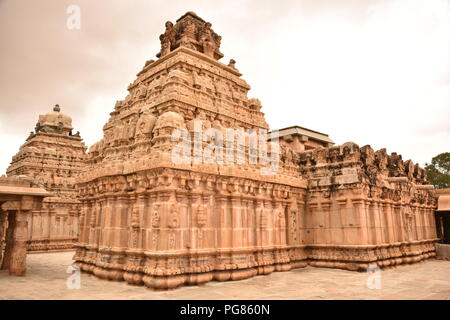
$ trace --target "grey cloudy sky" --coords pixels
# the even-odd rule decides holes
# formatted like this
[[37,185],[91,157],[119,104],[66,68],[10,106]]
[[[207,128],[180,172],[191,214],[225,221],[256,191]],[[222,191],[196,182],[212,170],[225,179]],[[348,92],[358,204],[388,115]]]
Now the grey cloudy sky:
[[[450,0],[372,0],[238,1],[185,1],[39,0],[0,0],[0,135],[2,143],[0,162],[0,172],[4,172],[10,161],[35,125],[39,115],[50,111],[55,103],[61,104],[62,111],[72,116],[75,131],[79,130],[88,147],[102,137],[102,128],[114,107],[115,101],[125,97],[127,85],[132,82],[146,60],[154,58],[160,47],[159,37],[167,20],[174,21],[187,11],[192,11],[213,24],[213,29],[222,36],[223,63],[235,59],[244,79],[252,86],[250,97],[260,98],[271,130],[296,124],[326,133],[338,144],[350,141],[402,154],[404,158],[423,164],[439,153],[450,151]],[[81,30],[70,30],[66,27],[67,7],[73,3],[81,8]]]

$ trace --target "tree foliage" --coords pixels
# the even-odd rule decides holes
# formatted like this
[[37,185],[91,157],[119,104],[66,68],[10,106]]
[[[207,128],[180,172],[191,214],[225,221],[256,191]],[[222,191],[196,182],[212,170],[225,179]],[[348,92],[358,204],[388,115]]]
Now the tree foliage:
[[450,188],[450,152],[446,152],[438,155],[432,158],[431,164],[426,164],[425,168],[427,172],[428,179],[435,187],[439,189],[446,188]]

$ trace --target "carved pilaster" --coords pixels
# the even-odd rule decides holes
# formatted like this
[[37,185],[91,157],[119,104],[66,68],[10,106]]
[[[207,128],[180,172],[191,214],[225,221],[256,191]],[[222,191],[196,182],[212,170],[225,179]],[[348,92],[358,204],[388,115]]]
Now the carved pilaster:
[[15,213],[15,228],[13,238],[13,245],[10,259],[9,268],[9,274],[12,275],[21,276],[25,275],[26,271],[27,238],[28,228],[28,219],[27,215],[31,212],[29,211],[24,211],[20,210]]
[[5,244],[5,237],[6,237],[5,233],[6,229],[7,213],[3,211],[0,208],[0,266],[1,268],[3,257],[3,251]]

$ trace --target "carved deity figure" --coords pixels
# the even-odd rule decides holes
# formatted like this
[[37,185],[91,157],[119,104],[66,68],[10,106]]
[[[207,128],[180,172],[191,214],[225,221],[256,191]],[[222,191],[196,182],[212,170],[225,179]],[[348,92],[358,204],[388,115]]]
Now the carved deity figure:
[[179,204],[175,203],[171,205],[171,210],[170,214],[169,227],[171,228],[175,228],[179,227],[180,222],[179,213]]
[[234,69],[237,69],[235,65],[236,63],[237,62],[233,59],[230,59],[228,66]]
[[194,23],[188,20],[184,26],[183,34],[182,34],[181,38],[180,45],[191,49],[196,50],[196,48],[194,44],[193,43],[195,40],[196,27]]
[[168,239],[168,243],[169,249],[174,249],[175,247],[175,242],[176,238],[174,233],[172,231],[169,235]]
[[133,228],[138,228],[139,226],[139,213],[136,207],[134,207],[132,211],[131,222],[132,229]]
[[388,160],[388,164],[389,168],[390,176],[397,177],[406,175],[405,174],[405,169],[403,161],[401,155],[397,155],[397,153],[392,153]]
[[409,160],[404,163],[405,165],[405,171],[408,177],[408,178],[412,179],[414,175],[414,163],[410,160]]
[[160,36],[161,44],[161,57],[165,56],[166,55],[171,52],[172,48],[175,46],[176,40],[176,33],[172,22],[168,21],[167,21],[165,25],[166,27],[165,33]]
[[406,227],[409,240],[413,240],[413,214],[410,207],[407,207],[406,209],[405,207]]
[[208,56],[210,57],[214,57],[214,53],[217,47],[217,45],[214,38],[213,32],[211,29],[211,23],[207,22],[201,32],[199,41],[203,48],[203,53]]
[[276,210],[276,211],[278,215],[278,223],[280,228],[285,228],[286,226],[286,218],[283,211],[283,207],[280,205],[279,204]]
[[206,225],[206,223],[207,217],[205,208],[203,204],[201,204],[197,206],[197,225],[200,227],[202,227]]
[[156,118],[151,112],[149,109],[143,111],[143,112],[140,116],[137,122],[135,136],[138,141],[147,137],[151,138],[151,134],[156,122]]
[[160,222],[159,209],[159,205],[155,205],[153,209],[151,223],[153,228],[159,228]]

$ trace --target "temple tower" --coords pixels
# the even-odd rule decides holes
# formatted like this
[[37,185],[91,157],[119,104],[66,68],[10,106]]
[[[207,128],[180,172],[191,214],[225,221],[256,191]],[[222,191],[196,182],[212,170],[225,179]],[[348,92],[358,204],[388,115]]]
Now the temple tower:
[[[75,259],[82,270],[107,279],[120,280],[155,288],[171,288],[186,284],[196,284],[214,280],[235,280],[306,265],[302,236],[298,231],[302,222],[306,181],[302,179],[292,157],[270,174],[264,171],[276,154],[275,147],[267,143],[268,126],[261,111],[261,101],[247,97],[250,86],[243,80],[232,59],[228,65],[219,62],[223,55],[220,51],[221,37],[211,29],[211,24],[189,11],[174,23],[167,22],[165,32],[160,36],[161,48],[156,61],[149,60],[128,88],[129,92],[125,99],[117,102],[109,120],[104,127],[104,138],[90,148],[86,171],[78,179],[81,205],[80,238]],[[180,146],[181,137],[186,143],[182,145],[188,157],[182,159],[175,157],[173,151]],[[223,157],[232,157],[231,161],[221,160],[216,154],[226,149]],[[263,137],[254,140],[250,132],[255,132]],[[251,141],[256,142],[259,148],[252,147]]]
[[75,177],[83,170],[86,148],[78,132],[72,135],[72,118],[61,112],[59,105],[56,105],[51,112],[44,115],[40,115],[34,131],[29,136],[18,152],[12,159],[11,165],[7,169],[7,176],[28,176],[54,195],[43,199],[42,209],[33,211],[28,217],[28,251],[46,251],[71,249],[78,238],[78,227],[79,203],[77,199],[78,194],[75,188]]

